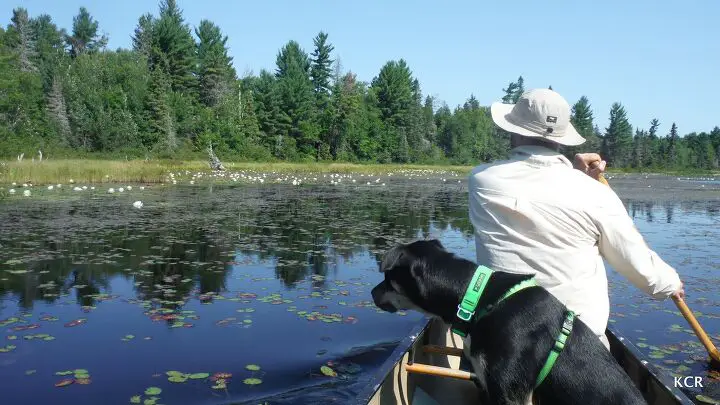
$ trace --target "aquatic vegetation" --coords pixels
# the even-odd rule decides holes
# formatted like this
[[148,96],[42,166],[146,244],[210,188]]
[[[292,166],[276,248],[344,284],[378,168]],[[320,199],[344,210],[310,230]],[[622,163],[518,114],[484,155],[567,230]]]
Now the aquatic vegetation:
[[[122,402],[149,404],[203,401],[220,397],[233,401],[288,389],[287,381],[319,380],[330,398],[337,385],[354,382],[385,359],[388,349],[367,343],[399,340],[421,316],[412,312],[385,313],[374,306],[369,291],[380,277],[376,263],[390,244],[424,235],[441,238],[448,248],[470,258],[474,256],[460,175],[417,170],[321,173],[265,171],[231,166],[223,176],[195,170],[173,169],[164,186],[158,184],[143,190],[137,184],[109,179],[93,186],[75,173],[71,187],[67,178],[47,186],[27,185],[33,196],[8,198],[0,217],[0,290],[9,305],[0,309],[0,361],[22,357],[24,361],[11,364],[10,388],[3,394],[12,402],[26,401],[43,375],[60,370],[49,383],[59,384],[57,392],[77,404],[103,401],[78,385],[89,383]],[[705,373],[703,350],[674,306],[649,300],[612,276],[613,321],[654,362],[669,374]],[[716,302],[706,280],[716,278],[718,255],[699,241],[719,236],[708,204],[678,207],[672,223],[637,220],[638,226],[659,229],[650,241],[662,254],[690,249],[674,247],[680,235],[696,234],[691,271],[706,272],[702,282],[687,278],[686,287],[707,331],[719,338]],[[291,335],[298,348],[288,359],[271,355]],[[44,369],[45,360],[92,369]],[[644,210],[635,215],[666,213],[665,206]],[[116,365],[132,365],[132,380]],[[688,228],[683,218],[708,222]],[[143,200],[142,209],[133,208],[133,201]],[[302,357],[310,366],[292,363]],[[92,361],[101,358],[104,366]]]

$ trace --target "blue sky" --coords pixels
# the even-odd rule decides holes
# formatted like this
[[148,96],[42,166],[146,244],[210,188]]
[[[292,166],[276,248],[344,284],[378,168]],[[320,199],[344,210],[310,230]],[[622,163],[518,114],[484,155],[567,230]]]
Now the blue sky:
[[[551,86],[572,104],[582,95],[586,95],[592,104],[597,122],[604,130],[611,104],[617,100],[625,106],[632,124],[646,129],[654,116],[661,121],[660,133],[665,134],[674,120],[682,134],[693,131],[708,131],[720,123],[720,29],[720,0],[710,0],[496,1],[334,1],[328,0],[284,1],[178,0],[187,22],[194,26],[203,18],[217,23],[229,38],[228,44],[239,74],[273,68],[277,51],[290,39],[297,40],[309,54],[312,50],[312,38],[321,30],[326,31],[344,68],[355,72],[361,80],[370,81],[387,60],[405,58],[421,84],[424,94],[434,95],[452,107],[464,102],[471,93],[486,105],[500,98],[507,83],[523,74],[527,88]],[[12,7],[24,6],[32,16],[47,12],[60,27],[71,28],[73,16],[83,4],[100,23],[100,29],[108,35],[110,48],[130,47],[130,37],[140,15],[148,11],[157,15],[159,2],[143,0],[5,0],[0,23],[8,25]]]

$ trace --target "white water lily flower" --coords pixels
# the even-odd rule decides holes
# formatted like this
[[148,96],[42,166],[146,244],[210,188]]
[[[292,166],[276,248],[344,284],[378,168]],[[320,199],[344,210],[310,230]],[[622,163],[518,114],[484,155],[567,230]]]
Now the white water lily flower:
[[10,189],[9,192],[11,194],[15,194],[16,192],[16,190],[14,189]]
[[133,207],[137,208],[138,209],[139,209],[143,207],[143,205],[142,201],[136,201],[133,203]]
[[29,190],[25,190],[24,192],[24,196],[29,197],[31,195],[31,191]]

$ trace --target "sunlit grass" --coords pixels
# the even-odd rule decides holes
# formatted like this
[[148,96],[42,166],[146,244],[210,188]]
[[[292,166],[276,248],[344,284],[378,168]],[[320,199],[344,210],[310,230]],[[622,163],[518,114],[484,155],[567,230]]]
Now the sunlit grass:
[[[207,163],[201,160],[189,161],[165,160],[114,160],[92,159],[65,159],[61,160],[49,160],[41,162],[26,160],[21,162],[13,161],[0,164],[0,184],[15,183],[31,183],[37,185],[74,182],[91,184],[104,183],[160,183],[166,181],[169,173],[185,171],[194,173],[211,171]],[[253,162],[224,162],[225,169],[232,171],[251,171],[261,173],[307,174],[312,173],[361,173],[384,174],[412,170],[424,170],[436,172],[447,172],[459,175],[468,174],[473,167],[468,165],[424,165],[328,163],[300,163],[278,162],[265,163]],[[715,173],[693,171],[672,171],[664,174],[677,175],[705,174],[720,175]],[[626,173],[641,172],[636,170],[612,170],[608,173]]]
[[[73,182],[78,183],[158,183],[165,181],[169,172],[189,171],[194,173],[211,171],[207,163],[203,161],[196,161],[126,160],[67,159],[63,160],[8,162],[0,167],[0,183],[30,183],[38,185]],[[464,174],[470,172],[471,166],[435,166],[421,165],[326,163],[288,163],[284,162],[270,163],[235,162],[224,162],[225,169],[233,171],[244,171],[290,173],[371,173],[378,174],[394,172],[402,170],[422,170],[445,171]]]

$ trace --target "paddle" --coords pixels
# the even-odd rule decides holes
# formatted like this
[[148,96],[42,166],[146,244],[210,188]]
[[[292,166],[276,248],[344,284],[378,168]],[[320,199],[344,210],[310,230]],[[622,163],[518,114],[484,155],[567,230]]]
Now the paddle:
[[[679,297],[673,296],[672,298],[678,308],[708,352],[711,358],[711,363],[715,368],[720,368],[720,353],[699,323],[683,299]],[[601,174],[598,180],[599,181],[609,187],[610,186],[605,177]]]

